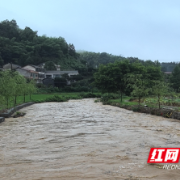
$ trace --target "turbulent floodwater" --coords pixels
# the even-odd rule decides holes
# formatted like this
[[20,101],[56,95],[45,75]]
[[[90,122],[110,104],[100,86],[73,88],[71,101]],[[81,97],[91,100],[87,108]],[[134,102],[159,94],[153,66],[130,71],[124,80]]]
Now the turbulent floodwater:
[[180,147],[180,121],[171,119],[167,119],[160,117],[137,113],[116,107],[100,105],[102,103],[94,103],[94,99],[85,99],[83,100],[73,100],[68,102],[58,103],[51,103],[35,104],[20,110],[27,113],[23,118],[10,118],[0,124],[0,180],[54,180],[65,179],[69,180],[92,179],[96,179],[100,180],[107,179],[123,179],[130,180],[145,179],[180,180],[180,170],[168,170],[162,169],[162,165],[148,165],[147,162],[150,147]]

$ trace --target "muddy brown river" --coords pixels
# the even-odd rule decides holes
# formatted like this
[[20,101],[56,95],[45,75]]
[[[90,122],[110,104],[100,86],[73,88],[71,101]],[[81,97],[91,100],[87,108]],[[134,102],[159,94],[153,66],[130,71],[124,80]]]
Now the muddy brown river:
[[45,103],[33,105],[20,110],[27,113],[24,117],[18,118],[9,118],[0,124],[0,180],[64,180],[79,180],[84,179],[105,180],[109,179],[116,180],[120,179],[127,180],[142,180],[146,179],[169,180],[180,180],[180,169],[169,170],[163,169],[161,164],[151,165],[147,164],[148,153],[151,147],[180,147],[180,121],[178,120],[164,118],[145,114],[137,113],[116,107],[94,103],[94,99],[84,99],[82,100],[72,100],[68,102],[58,103]]

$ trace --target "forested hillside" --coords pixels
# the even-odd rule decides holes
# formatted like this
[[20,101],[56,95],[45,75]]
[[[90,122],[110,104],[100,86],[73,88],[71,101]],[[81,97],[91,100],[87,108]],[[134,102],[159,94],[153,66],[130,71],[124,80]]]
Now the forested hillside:
[[19,27],[15,20],[6,20],[1,22],[0,23],[0,66],[11,62],[23,66],[28,64],[32,64],[37,65],[41,63],[48,62],[53,62],[60,65],[62,70],[65,69],[74,69],[78,70],[83,73],[90,72],[94,69],[94,70],[98,68],[100,64],[114,63],[115,61],[128,60],[132,62],[138,61],[145,65],[149,65],[162,66],[161,70],[165,72],[172,72],[177,63],[161,63],[161,64],[157,61],[154,62],[150,60],[146,61],[141,60],[137,58],[131,57],[126,58],[122,56],[118,56],[106,53],[106,52],[99,53],[83,51],[77,53],[73,44],[68,44],[63,37],[55,37],[39,36],[37,31],[32,30],[29,26],[24,29],[19,28]]
[[161,70],[164,72],[172,72],[174,69],[179,63],[180,62],[166,62],[168,63],[163,62],[162,64],[161,62]]
[[11,62],[23,66],[29,64],[34,64],[36,65],[44,62],[51,61],[57,64],[60,64],[62,68],[71,68],[75,69],[78,67],[82,67],[84,66],[82,62],[80,62],[78,55],[75,50],[74,44],[68,44],[63,37],[58,37],[60,38],[42,36],[38,36],[37,31],[33,31],[29,26],[24,29],[20,29],[17,24],[15,20],[10,21],[6,20],[0,23],[0,66],[1,65]]
[[139,62],[143,64],[144,65],[149,65],[160,66],[161,64],[157,61],[146,60],[146,61],[139,59],[136,57],[128,57],[126,58],[122,56],[116,56],[111,54],[105,53],[107,52],[98,53],[92,52],[82,51],[78,53],[80,54],[80,60],[81,62],[85,61],[88,67],[91,68],[95,68],[99,67],[100,64],[104,64],[105,65],[109,63],[114,63],[116,61],[128,60],[131,63],[135,62]]

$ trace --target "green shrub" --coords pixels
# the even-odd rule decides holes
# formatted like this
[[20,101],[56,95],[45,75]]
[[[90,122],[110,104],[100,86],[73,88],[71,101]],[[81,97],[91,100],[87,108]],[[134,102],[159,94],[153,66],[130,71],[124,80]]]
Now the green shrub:
[[108,94],[103,94],[101,97],[101,101],[104,102],[110,101],[109,100],[110,98]]
[[82,91],[79,95],[82,97],[84,97],[85,93],[83,92]]
[[111,105],[111,104],[110,100],[105,101],[101,102],[104,104],[102,105]]
[[70,97],[66,96],[65,98],[69,100],[72,99],[82,99],[82,97],[80,96],[72,96]]
[[109,101],[111,99],[118,99],[119,97],[119,95],[114,93],[106,93],[101,96],[101,101],[104,102]]
[[17,111],[16,114],[17,115],[21,115],[21,112]]
[[131,109],[135,112],[139,112],[141,110],[139,106],[138,107],[134,107]]
[[81,97],[86,98],[93,98],[100,97],[100,95],[99,94],[87,93],[86,93]]
[[97,99],[94,101],[95,103],[100,102],[100,99]]
[[61,96],[54,95],[54,96],[46,98],[46,100],[44,101],[49,102],[64,102],[68,100],[68,98],[64,97],[59,97]]

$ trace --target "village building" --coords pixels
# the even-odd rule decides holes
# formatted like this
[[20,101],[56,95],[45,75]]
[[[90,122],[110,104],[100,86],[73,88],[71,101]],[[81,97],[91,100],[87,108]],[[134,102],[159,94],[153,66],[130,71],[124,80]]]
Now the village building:
[[[53,84],[55,78],[59,78],[62,77],[63,74],[67,74],[69,77],[80,74],[78,73],[79,72],[74,70],[70,71],[61,71],[60,69],[60,65],[56,65],[55,63],[56,70],[51,71],[45,70],[45,63],[43,63],[37,66],[35,65],[27,65],[23,67],[20,66],[15,64],[8,63],[3,66],[3,70],[16,70],[20,74],[26,78],[28,79],[32,79],[36,81],[36,83],[51,84]],[[67,83],[69,86],[70,82],[70,81],[68,81]],[[51,79],[53,80],[50,80]]]
[[15,69],[20,68],[22,67],[16,64],[8,63],[9,64],[5,64],[3,67],[3,70],[17,70]]
[[30,79],[34,79],[36,82],[37,83],[42,83],[42,81],[45,77],[45,69],[38,66],[32,65],[27,65],[22,68],[23,69],[31,73],[30,75]]
[[78,71],[77,71],[73,70],[75,71],[46,71],[45,74],[46,74],[46,78],[53,78],[53,79],[58,77],[62,77],[63,74],[68,74],[69,78],[70,77],[74,75],[78,75],[79,74]]
[[23,76],[27,79],[31,79],[36,81],[36,83],[42,83],[41,79],[39,79],[39,73],[35,71],[25,69],[21,68],[16,69],[17,72],[19,72],[19,74]]

